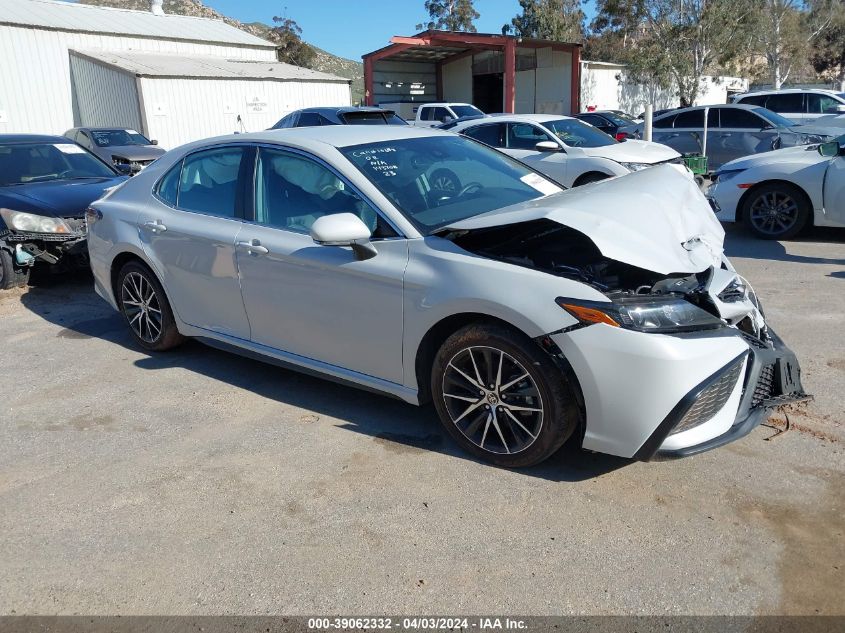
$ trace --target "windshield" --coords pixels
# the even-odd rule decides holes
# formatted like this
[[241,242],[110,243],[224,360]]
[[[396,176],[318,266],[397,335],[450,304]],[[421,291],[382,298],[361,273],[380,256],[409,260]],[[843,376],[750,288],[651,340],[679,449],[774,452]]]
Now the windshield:
[[620,126],[624,126],[636,124],[634,120],[626,117],[620,114],[613,112],[605,112],[601,114],[612,121],[615,125]]
[[577,119],[559,119],[542,123],[543,126],[552,132],[566,145],[572,147],[579,147],[592,148],[612,145],[618,143],[615,139],[594,127]]
[[462,117],[483,115],[484,113],[480,110],[474,106],[470,105],[451,105],[450,107],[455,114],[458,118]]
[[137,145],[143,146],[152,144],[146,137],[133,130],[113,129],[115,130],[91,130],[90,133],[97,146],[102,147]]
[[522,164],[493,149],[463,137],[450,135],[396,140],[352,146],[338,149],[423,233],[429,234],[439,228],[486,212],[562,191],[561,187]]
[[18,144],[0,145],[0,186],[4,186],[57,180],[87,178],[112,178],[117,175],[104,163],[76,144],[70,143],[37,143],[32,144]]
[[766,108],[759,107],[754,109],[755,112],[766,119],[771,122],[774,127],[792,127],[796,125],[796,123]]

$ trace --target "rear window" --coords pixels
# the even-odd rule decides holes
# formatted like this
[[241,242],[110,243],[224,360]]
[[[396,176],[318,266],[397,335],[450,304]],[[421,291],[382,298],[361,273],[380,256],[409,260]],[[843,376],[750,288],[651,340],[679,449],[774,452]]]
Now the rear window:
[[376,111],[365,111],[361,112],[351,112],[343,113],[339,115],[341,119],[345,124],[352,125],[402,125],[406,124],[404,120],[392,113]]
[[471,105],[452,105],[451,108],[457,117],[475,116],[484,114],[481,110]]

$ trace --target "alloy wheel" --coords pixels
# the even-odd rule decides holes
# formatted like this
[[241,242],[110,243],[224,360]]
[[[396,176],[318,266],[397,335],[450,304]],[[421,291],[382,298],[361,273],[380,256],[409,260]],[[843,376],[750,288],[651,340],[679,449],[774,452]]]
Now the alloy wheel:
[[155,343],[161,335],[163,326],[161,305],[154,287],[143,275],[137,272],[131,272],[125,276],[121,289],[121,301],[124,312],[130,326],[138,337],[144,341],[151,344]]
[[793,227],[799,218],[799,206],[792,196],[786,193],[775,191],[768,191],[757,197],[751,205],[749,213],[749,220],[755,229],[764,234],[774,236],[785,233]]
[[532,445],[539,435],[543,424],[544,406],[537,384],[523,365],[513,357],[499,349],[491,347],[476,346],[465,348],[454,355],[443,372],[442,389],[444,404],[453,424],[470,441],[483,450],[499,454],[519,453]]

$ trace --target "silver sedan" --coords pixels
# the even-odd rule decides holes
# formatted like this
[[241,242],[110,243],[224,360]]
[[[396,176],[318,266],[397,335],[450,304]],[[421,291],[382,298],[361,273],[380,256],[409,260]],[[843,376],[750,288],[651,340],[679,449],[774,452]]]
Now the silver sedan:
[[[470,453],[504,467],[528,466],[550,457],[569,437],[591,450],[640,459],[684,456],[724,444],[750,431],[772,407],[802,395],[797,359],[767,326],[756,297],[722,254],[723,231],[692,179],[665,165],[568,192],[523,164],[477,142],[453,134],[402,127],[335,127],[262,132],[207,140],[173,150],[89,209],[89,247],[97,292],[122,314],[139,346],[162,352],[190,337],[279,364],[322,375],[420,404],[432,401],[447,432]],[[441,169],[454,174],[461,185],[448,192],[431,187]]]

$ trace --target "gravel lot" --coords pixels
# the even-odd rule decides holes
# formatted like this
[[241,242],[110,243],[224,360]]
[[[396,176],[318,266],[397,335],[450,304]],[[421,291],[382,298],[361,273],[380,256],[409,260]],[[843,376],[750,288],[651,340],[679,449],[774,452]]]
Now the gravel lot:
[[90,279],[41,280],[27,290],[0,294],[0,334],[7,350],[0,372],[0,613],[36,614],[366,614],[477,613],[518,614],[762,614],[845,614],[845,521],[845,335],[845,232],[817,231],[800,241],[779,244],[754,241],[741,231],[729,230],[727,251],[761,296],[771,323],[802,361],[805,386],[817,399],[803,410],[790,412],[791,430],[777,436],[783,415],[732,445],[685,460],[648,464],[580,452],[568,447],[543,466],[514,473],[469,460],[440,431],[435,413],[190,343],[172,354],[149,356],[133,346],[121,320],[92,292]]

